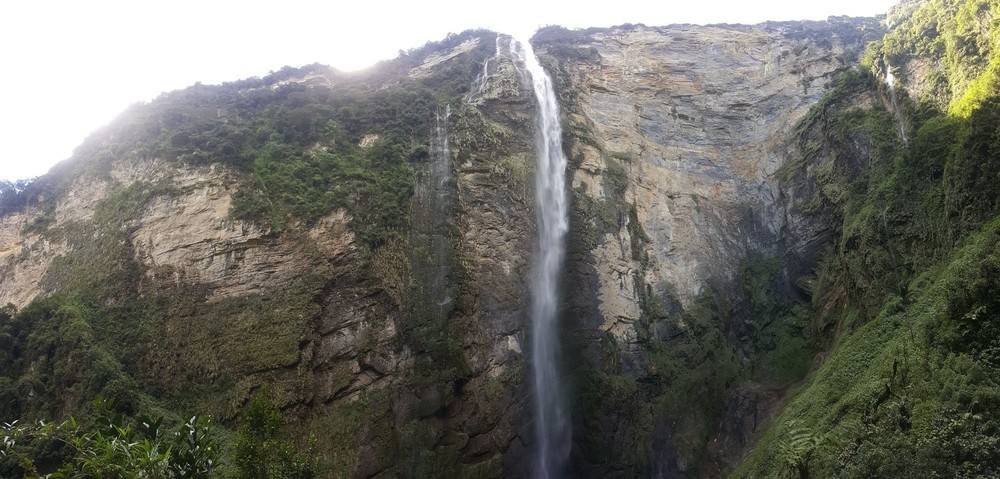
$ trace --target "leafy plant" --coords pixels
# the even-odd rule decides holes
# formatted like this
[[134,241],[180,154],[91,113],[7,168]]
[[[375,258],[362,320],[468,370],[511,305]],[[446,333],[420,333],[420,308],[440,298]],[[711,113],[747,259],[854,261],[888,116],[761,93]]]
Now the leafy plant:
[[787,467],[792,476],[802,479],[810,478],[809,469],[809,460],[826,441],[825,436],[815,434],[809,429],[802,426],[798,421],[791,421],[786,425],[790,428],[785,439],[779,447],[778,452],[778,457]]
[[[112,411],[110,402],[96,401],[94,406],[98,411],[89,426],[84,426],[73,417],[59,423],[40,421],[34,424],[4,423],[0,429],[4,441],[0,446],[0,455],[6,461],[14,460],[17,466],[6,465],[7,471],[16,473],[17,469],[28,478],[41,477],[45,469],[54,469],[43,475],[48,479],[96,478],[109,479],[129,479],[141,477],[153,479],[193,479],[210,477],[217,464],[219,455],[212,431],[211,421],[205,417],[194,416],[171,432],[165,432],[162,427],[163,418],[152,419],[148,417],[129,419]],[[54,466],[50,459],[41,460],[39,452],[54,447],[61,458]]]

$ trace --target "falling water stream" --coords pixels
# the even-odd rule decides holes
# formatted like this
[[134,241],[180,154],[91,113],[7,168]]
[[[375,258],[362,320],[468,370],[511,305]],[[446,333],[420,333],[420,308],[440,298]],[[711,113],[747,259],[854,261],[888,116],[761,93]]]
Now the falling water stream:
[[885,81],[888,86],[890,95],[890,106],[892,110],[892,114],[897,118],[898,129],[900,138],[904,144],[908,144],[908,139],[906,131],[905,120],[903,112],[901,110],[897,99],[896,84],[895,78],[892,72],[892,68],[888,61],[886,63],[886,68]]
[[435,124],[431,139],[431,162],[426,183],[429,188],[424,203],[435,220],[426,222],[431,229],[425,232],[429,238],[430,258],[433,258],[431,271],[430,294],[426,299],[432,301],[431,309],[434,317],[441,321],[446,321],[448,309],[452,300],[447,281],[448,271],[449,242],[447,221],[451,187],[450,182],[452,165],[448,137],[449,131],[448,124],[451,113],[450,105],[446,105],[442,114],[440,110],[435,114]]
[[449,146],[449,129],[450,105],[439,109],[433,117],[429,137],[430,152],[425,167],[419,169],[414,187],[414,200],[411,212],[411,231],[409,256],[411,269],[410,273],[414,279],[414,287],[410,289],[413,318],[424,323],[444,327],[447,323],[452,306],[453,288],[449,283],[450,264],[454,254],[451,248],[451,234],[448,220],[453,200],[453,183],[451,179],[452,164]]
[[565,235],[568,229],[565,175],[567,161],[563,152],[559,110],[551,79],[540,64],[529,42],[522,40],[511,46],[511,52],[524,67],[521,73],[525,81],[532,84],[538,106],[536,118],[537,130],[536,204],[537,210],[538,248],[531,288],[532,295],[531,316],[533,329],[532,340],[532,362],[537,462],[535,476],[544,479],[557,478],[564,467],[570,451],[570,424],[565,407],[558,365],[559,353],[559,340],[556,325],[558,317],[559,293],[558,282],[565,255]]

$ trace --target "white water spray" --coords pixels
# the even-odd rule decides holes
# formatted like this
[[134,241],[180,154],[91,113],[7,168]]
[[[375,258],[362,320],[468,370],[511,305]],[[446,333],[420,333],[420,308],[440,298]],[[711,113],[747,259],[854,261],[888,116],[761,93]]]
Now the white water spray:
[[467,101],[472,101],[473,98],[478,95],[482,95],[485,91],[487,86],[487,82],[489,78],[489,66],[491,61],[500,55],[500,49],[501,35],[497,35],[495,42],[495,51],[494,56],[485,60],[482,73],[474,83],[474,85],[467,97]]
[[448,124],[450,117],[450,105],[446,105],[442,116],[440,109],[435,113],[435,125],[431,140],[431,147],[433,154],[431,170],[432,177],[436,178],[439,185],[436,193],[439,198],[446,195],[447,191],[444,187],[449,180],[451,175],[451,158],[448,137],[449,131]]
[[905,122],[903,113],[900,110],[897,98],[896,85],[895,78],[893,74],[891,65],[886,60],[886,67],[885,80],[889,89],[890,97],[890,106],[892,110],[892,114],[896,116],[900,138],[904,144],[908,144],[908,138],[906,132]]
[[564,468],[570,451],[571,429],[565,406],[559,369],[559,340],[557,326],[559,303],[559,291],[558,284],[565,256],[565,235],[568,229],[565,175],[567,161],[563,152],[559,109],[551,79],[540,64],[529,42],[525,40],[512,41],[510,51],[516,64],[521,63],[525,68],[517,70],[524,81],[532,84],[538,106],[536,119],[537,133],[536,201],[539,244],[532,283],[532,362],[537,462],[536,477],[546,479],[558,477]]

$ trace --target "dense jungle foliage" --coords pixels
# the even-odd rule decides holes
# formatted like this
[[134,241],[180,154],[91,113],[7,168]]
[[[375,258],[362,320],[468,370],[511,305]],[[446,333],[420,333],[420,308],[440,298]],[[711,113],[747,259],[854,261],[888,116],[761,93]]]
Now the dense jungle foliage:
[[[803,123],[798,134],[804,162],[786,165],[785,175],[809,175],[817,187],[805,208],[833,217],[838,235],[820,262],[811,286],[813,327],[830,339],[823,364],[800,386],[739,470],[735,477],[991,477],[1000,474],[1000,346],[997,335],[1000,324],[1000,94],[1000,2],[993,0],[933,0],[900,4],[889,17],[895,29],[871,47],[864,67],[879,74],[892,71],[901,84],[913,87],[913,97],[891,89],[866,72],[851,72]],[[915,84],[927,65],[942,65],[921,84]]]

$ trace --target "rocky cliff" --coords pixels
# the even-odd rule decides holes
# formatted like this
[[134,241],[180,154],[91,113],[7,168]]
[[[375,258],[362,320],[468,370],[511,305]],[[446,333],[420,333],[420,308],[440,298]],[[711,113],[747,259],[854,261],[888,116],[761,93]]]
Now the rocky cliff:
[[[627,27],[581,32],[547,29],[535,37],[557,73],[568,114],[575,212],[567,277],[567,318],[576,336],[590,339],[576,351],[588,360],[575,370],[583,398],[592,387],[591,403],[580,404],[577,432],[579,475],[718,475],[721,469],[734,466],[781,394],[786,375],[761,372],[762,336],[781,326],[773,311],[753,313],[748,285],[760,264],[777,267],[764,282],[773,284],[785,302],[806,294],[794,283],[807,275],[828,235],[827,225],[792,208],[793,200],[775,172],[798,153],[792,135],[798,123],[832,87],[834,79],[857,63],[867,43],[881,32],[876,20],[841,18],[828,21],[740,26]],[[608,389],[621,396],[618,404],[605,402]]]
[[[239,425],[243,408],[253,396],[266,395],[282,409],[288,430],[312,433],[329,477],[523,477],[529,473],[532,433],[526,362],[528,285],[533,251],[534,104],[504,35],[474,30],[426,45],[356,75],[314,65],[230,84],[192,87],[133,108],[82,145],[73,157],[17,196],[0,219],[0,302],[16,306],[0,339],[16,346],[3,358],[0,397],[11,400],[0,413],[13,417],[62,417],[97,395],[115,397],[124,409],[211,413],[229,426]],[[833,134],[827,115],[850,108],[825,99],[849,91],[851,108],[892,105],[882,89],[858,93],[845,75],[884,31],[879,19],[833,18],[825,22],[653,27],[635,25],[578,31],[544,28],[532,39],[561,96],[572,205],[562,311],[564,358],[573,416],[572,477],[712,477],[734,468],[784,401],[787,388],[803,378],[836,321],[813,309],[818,258],[840,233],[846,181],[857,178],[878,142],[862,134]],[[822,297],[845,299],[844,288],[830,287]],[[902,68],[915,73],[926,64],[911,58]],[[45,337],[30,325],[45,325]]]
[[[367,477],[402,473],[489,476],[522,469],[517,460],[526,418],[522,344],[533,225],[528,184],[532,146],[531,97],[516,84],[493,83],[474,103],[468,99],[470,84],[493,49],[495,34],[472,33],[427,47],[366,74],[345,75],[321,67],[283,71],[267,79],[176,92],[129,112],[106,132],[97,133],[68,161],[23,194],[27,205],[3,217],[2,301],[21,309],[46,296],[84,310],[100,343],[122,366],[126,390],[89,382],[85,372],[65,373],[62,356],[43,360],[31,347],[9,365],[5,391],[15,398],[6,415],[57,417],[76,411],[97,394],[113,397],[128,411],[153,403],[172,410],[207,413],[232,423],[252,396],[264,393],[282,409],[290,427],[314,435],[330,477]],[[303,169],[316,167],[316,177],[334,174],[319,192],[298,181]],[[266,170],[290,155],[302,161],[295,172]],[[355,104],[387,109],[380,114],[350,112]],[[375,162],[391,162],[404,173],[394,178]],[[304,214],[302,202],[315,199],[320,205]],[[36,404],[28,396],[62,397]],[[441,77],[457,87],[452,91],[441,85]]]

